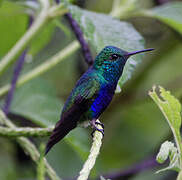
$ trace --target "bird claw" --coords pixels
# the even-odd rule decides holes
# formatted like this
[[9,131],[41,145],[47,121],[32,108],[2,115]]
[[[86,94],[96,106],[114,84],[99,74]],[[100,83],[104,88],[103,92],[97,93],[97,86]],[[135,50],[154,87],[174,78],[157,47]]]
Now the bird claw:
[[95,122],[95,124],[100,125],[103,129],[104,131],[104,124],[99,122]]
[[[104,124],[99,122],[96,122],[96,120],[94,118],[91,122],[91,124],[94,129],[91,134],[92,138],[94,136],[92,135],[96,132],[94,131],[98,131],[101,132],[104,137]],[[103,129],[99,129],[96,125],[100,125],[102,128]]]
[[104,129],[100,129],[96,128],[98,129],[94,129],[91,134],[91,135],[93,139],[95,131],[98,131],[102,133],[103,137],[104,137]]

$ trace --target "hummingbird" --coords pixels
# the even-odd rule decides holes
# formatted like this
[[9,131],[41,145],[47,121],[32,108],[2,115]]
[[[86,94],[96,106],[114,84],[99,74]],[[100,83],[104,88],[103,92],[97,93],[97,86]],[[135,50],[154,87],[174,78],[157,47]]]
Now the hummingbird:
[[[112,46],[107,46],[102,49],[100,53],[96,56],[95,60],[92,66],[80,77],[65,103],[62,111],[60,119],[57,123],[48,141],[46,148],[45,154],[47,154],[51,148],[68,134],[72,130],[80,123],[85,121],[89,121],[93,129],[99,131],[104,135],[104,128],[103,124],[96,121],[109,105],[114,95],[118,81],[122,75],[124,67],[129,57],[136,54],[140,53],[154,50],[153,48],[136,51],[132,52],[128,52],[116,47]],[[97,124],[100,124],[103,128],[101,129],[97,128]]]

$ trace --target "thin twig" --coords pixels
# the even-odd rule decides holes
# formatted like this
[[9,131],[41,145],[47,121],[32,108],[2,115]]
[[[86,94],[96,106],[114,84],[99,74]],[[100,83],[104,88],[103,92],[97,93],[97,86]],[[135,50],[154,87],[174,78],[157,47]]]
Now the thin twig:
[[[40,156],[40,155],[37,149],[33,143],[31,141],[24,137],[17,137],[16,140],[24,150],[32,159],[34,161],[37,163],[38,163]],[[59,177],[49,164],[45,158],[44,157],[44,161],[46,168],[47,173],[51,180],[62,180]],[[1,124],[6,126],[10,128],[16,129],[18,127],[10,121],[5,115],[2,110],[1,112],[0,110],[0,122]]]
[[[18,60],[16,65],[15,66],[13,74],[13,77],[11,82],[11,86],[7,96],[5,102],[3,109],[4,113],[7,115],[9,112],[12,100],[13,100],[14,92],[14,91],[16,87],[16,83],[18,79],[24,63],[26,55],[27,49],[25,50],[24,51]],[[29,18],[29,23],[28,28],[32,25],[33,21],[33,17],[31,15]]]
[[0,127],[0,136],[11,137],[17,137],[24,136],[29,137],[27,136],[36,137],[42,137],[49,136],[51,133],[53,129],[53,127],[51,128],[32,128],[28,127],[20,128],[12,128],[4,127]]
[[135,174],[150,168],[157,167],[155,166],[159,165],[156,161],[155,157],[151,157],[151,158],[145,160],[139,163],[134,165],[134,166],[128,168],[128,169],[117,171],[119,172],[116,172],[104,175],[102,176],[105,177],[106,179],[108,178],[114,180],[114,179],[118,179],[122,177],[129,177]]
[[[72,29],[75,35],[81,46],[82,52],[84,56],[84,58],[87,64],[90,66],[92,65],[94,61],[93,60],[90,49],[88,44],[84,38],[83,32],[82,31],[80,27],[74,18],[73,18],[71,13],[66,13],[65,16],[71,26]],[[54,0],[57,2],[55,3],[60,3],[60,0]]]
[[161,5],[166,3],[170,1],[171,0],[154,0],[154,1],[157,5]]
[[[17,82],[17,87],[19,87],[30,80],[31,80],[42,74],[46,72],[57,65],[60,62],[68,57],[78,49],[79,49],[80,46],[78,42],[76,41],[74,41],[71,43],[61,51],[59,52],[49,59],[45,60],[45,62],[35,68],[19,78],[19,80]],[[10,87],[10,84],[8,84],[0,88],[0,96],[4,95],[5,94],[9,91]]]
[[0,64],[0,75],[7,69],[9,65],[13,63],[25,48],[26,46],[40,30],[45,24],[46,23],[48,19],[47,15],[47,11],[49,7],[49,0],[46,0],[44,4],[45,4],[42,9],[38,16],[35,20],[31,27],[31,29],[30,27],[23,36],[7,54],[1,61]]
[[0,75],[12,64],[23,51],[33,38],[38,34],[45,24],[49,22],[53,17],[64,15],[67,11],[67,10],[64,6],[64,5],[55,6],[51,7],[51,5],[49,2],[49,0],[40,0],[42,7],[42,8],[39,14],[32,25],[26,32],[22,37],[13,47],[4,57],[0,62]]
[[90,51],[89,46],[85,39],[84,38],[83,33],[77,22],[74,20],[71,14],[72,13],[66,13],[65,16],[68,21],[70,24],[72,28],[72,29],[74,32],[77,39],[80,43],[82,51],[83,54],[86,62],[90,67],[93,63],[94,62]]
[[[92,146],[90,150],[90,154],[89,154],[88,158],[84,164],[82,170],[81,170],[78,178],[76,179],[79,180],[87,180],[91,170],[94,166],[96,159],[99,154],[102,143],[102,140],[103,136],[101,132],[97,131],[96,130],[93,137],[93,141]],[[100,129],[101,129],[103,128],[99,125],[96,126]],[[99,120],[96,121],[99,122]]]
[[39,150],[40,148],[40,157],[37,167],[37,180],[45,180],[45,167],[44,160],[45,146],[44,144],[41,144]]
[[20,74],[21,70],[23,66],[26,54],[26,50],[24,50],[24,51],[17,62],[17,64],[16,64],[14,69],[13,76],[10,87],[10,90],[9,90],[6,98],[5,101],[3,108],[4,113],[7,115],[9,112],[12,100],[13,100],[14,92],[14,91],[16,87],[16,83]]

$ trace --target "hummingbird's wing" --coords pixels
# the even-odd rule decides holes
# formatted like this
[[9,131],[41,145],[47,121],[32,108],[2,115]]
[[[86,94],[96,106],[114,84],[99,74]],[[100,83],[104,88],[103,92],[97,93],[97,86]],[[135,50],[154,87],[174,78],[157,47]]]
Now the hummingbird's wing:
[[67,135],[69,132],[77,126],[77,123],[81,116],[82,115],[88,110],[93,102],[97,96],[100,88],[100,84],[98,80],[97,79],[85,78],[81,78],[76,85],[66,102],[63,109],[61,116],[61,118],[57,123],[51,135],[46,147],[46,155],[48,152],[52,147],[54,145]]

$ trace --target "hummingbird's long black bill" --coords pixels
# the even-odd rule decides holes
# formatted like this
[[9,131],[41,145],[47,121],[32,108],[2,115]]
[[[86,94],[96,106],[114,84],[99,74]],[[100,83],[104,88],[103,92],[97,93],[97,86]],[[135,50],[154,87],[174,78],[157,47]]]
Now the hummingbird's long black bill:
[[150,49],[146,49],[132,52],[127,53],[126,56],[130,56],[144,52],[151,51],[155,50],[153,49],[155,48],[148,48]]

